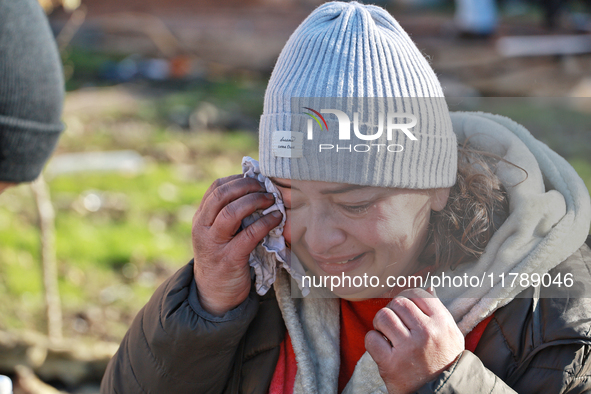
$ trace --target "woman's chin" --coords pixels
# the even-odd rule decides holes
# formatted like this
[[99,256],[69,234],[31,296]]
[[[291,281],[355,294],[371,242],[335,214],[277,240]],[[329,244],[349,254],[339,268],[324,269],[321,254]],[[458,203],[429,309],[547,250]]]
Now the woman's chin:
[[393,298],[386,295],[389,293],[382,290],[384,289],[371,287],[367,288],[356,288],[342,287],[340,288],[334,288],[332,292],[337,297],[344,299],[348,301],[362,301],[367,299],[376,298]]
[[339,298],[341,298],[350,301],[361,301],[366,299],[373,298],[371,295],[368,295],[371,289],[347,288],[335,288],[332,293]]

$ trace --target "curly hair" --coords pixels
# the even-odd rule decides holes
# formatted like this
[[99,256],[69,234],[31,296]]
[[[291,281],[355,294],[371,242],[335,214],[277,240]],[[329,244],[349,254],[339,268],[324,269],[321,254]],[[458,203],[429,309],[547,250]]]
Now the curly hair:
[[501,226],[508,216],[509,206],[506,191],[495,171],[499,161],[507,162],[500,157],[474,149],[467,142],[458,148],[458,162],[457,183],[451,188],[447,205],[443,210],[432,212],[425,247],[419,258],[420,262],[426,265],[433,265],[437,268],[454,269],[460,264],[480,257],[493,234]]

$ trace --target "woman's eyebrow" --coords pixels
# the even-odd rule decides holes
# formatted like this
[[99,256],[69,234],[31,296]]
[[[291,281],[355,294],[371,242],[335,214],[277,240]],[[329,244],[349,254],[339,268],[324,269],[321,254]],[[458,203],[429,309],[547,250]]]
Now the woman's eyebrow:
[[[370,186],[358,185],[348,185],[334,189],[323,190],[319,194],[338,194],[369,187]],[[287,185],[280,182],[273,178],[270,178],[272,182],[278,186],[283,188],[287,188],[300,191],[301,190],[292,185]]]
[[360,185],[346,185],[346,186],[334,189],[332,189],[320,191],[320,194],[336,194],[345,193],[354,190],[365,188],[369,187],[368,186]]

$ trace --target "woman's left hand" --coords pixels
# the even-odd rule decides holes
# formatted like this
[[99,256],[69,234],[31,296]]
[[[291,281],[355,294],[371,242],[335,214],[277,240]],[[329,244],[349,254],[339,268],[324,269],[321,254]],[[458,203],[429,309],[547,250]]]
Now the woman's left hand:
[[367,333],[365,339],[365,347],[377,364],[382,378],[386,384],[389,394],[400,394],[413,393],[428,382],[434,379],[452,364],[464,349],[464,338],[450,313],[438,298],[421,289],[411,289],[402,292],[376,314],[373,323],[375,329]]

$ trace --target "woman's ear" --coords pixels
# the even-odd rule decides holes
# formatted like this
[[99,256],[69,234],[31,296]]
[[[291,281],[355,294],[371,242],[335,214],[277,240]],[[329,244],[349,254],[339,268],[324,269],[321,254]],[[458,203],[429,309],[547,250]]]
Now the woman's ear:
[[431,210],[436,211],[440,211],[444,209],[447,203],[449,196],[450,192],[450,188],[440,188],[436,189],[431,189]]

